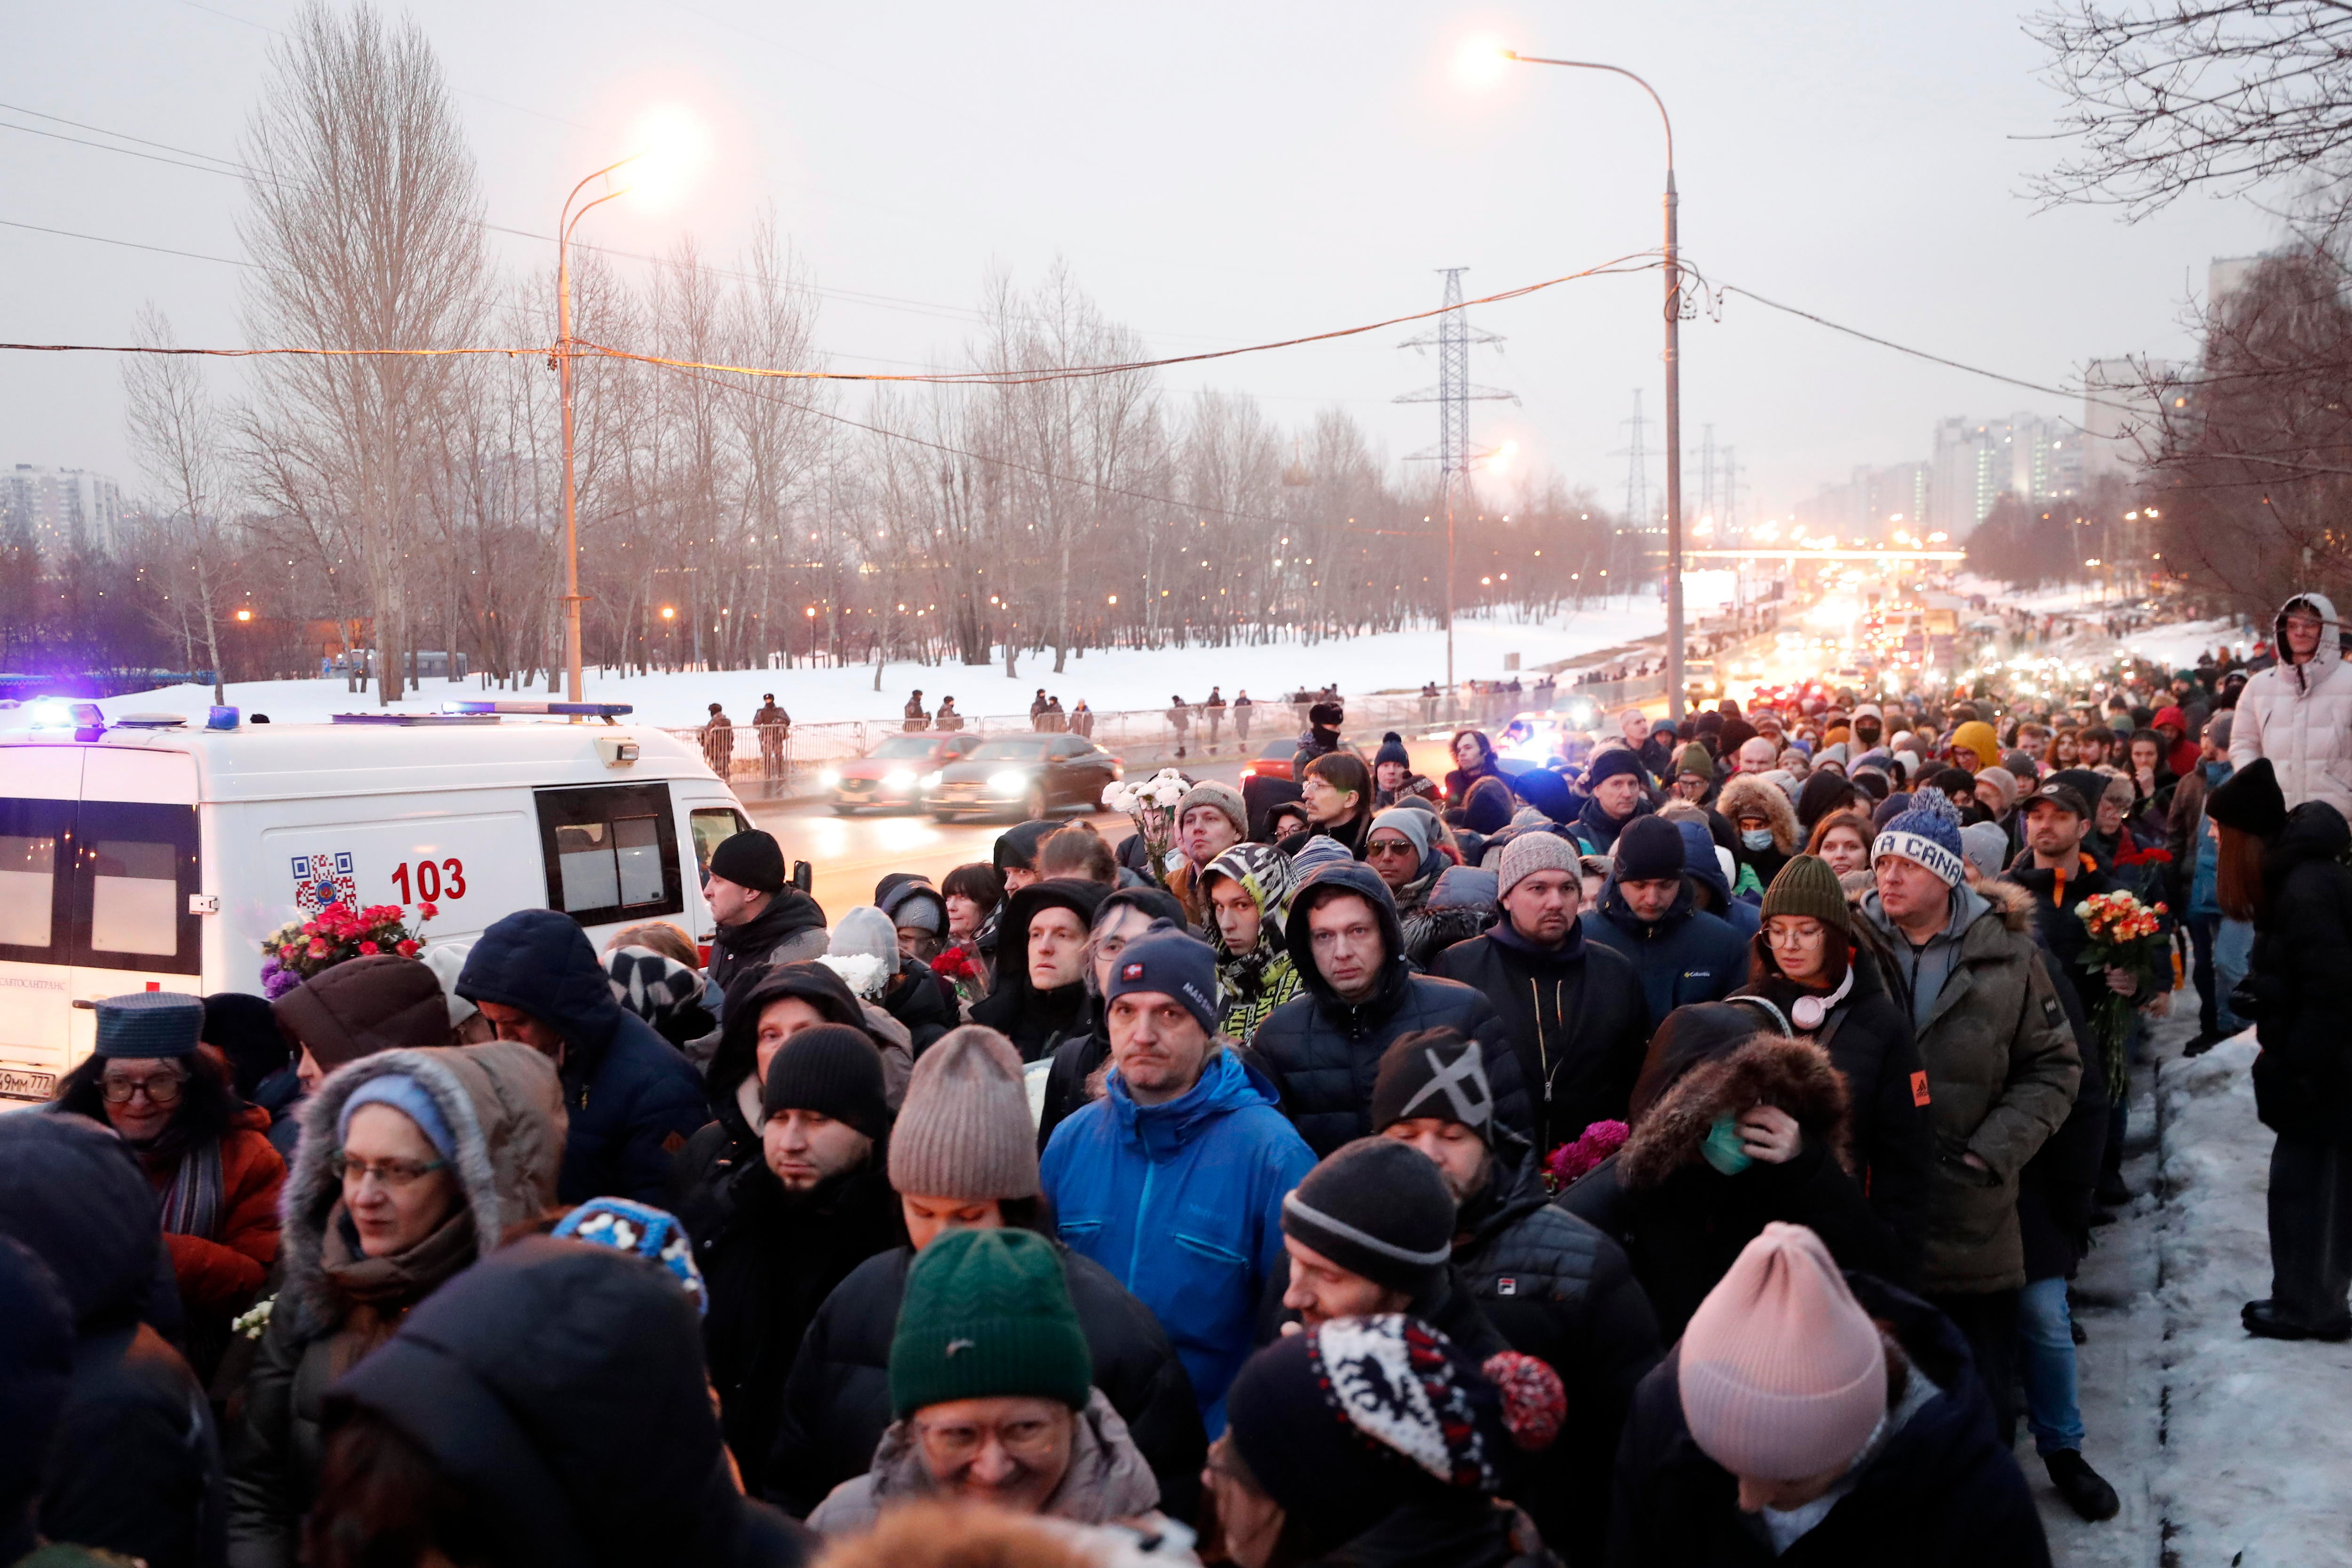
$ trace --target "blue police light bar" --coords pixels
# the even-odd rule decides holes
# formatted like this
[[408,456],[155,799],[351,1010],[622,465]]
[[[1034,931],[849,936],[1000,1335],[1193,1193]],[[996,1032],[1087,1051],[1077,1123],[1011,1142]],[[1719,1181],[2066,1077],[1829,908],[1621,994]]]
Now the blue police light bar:
[[631,704],[542,701],[475,700],[449,700],[440,706],[444,713],[531,716],[572,716],[600,718],[611,723],[617,716],[634,712]]

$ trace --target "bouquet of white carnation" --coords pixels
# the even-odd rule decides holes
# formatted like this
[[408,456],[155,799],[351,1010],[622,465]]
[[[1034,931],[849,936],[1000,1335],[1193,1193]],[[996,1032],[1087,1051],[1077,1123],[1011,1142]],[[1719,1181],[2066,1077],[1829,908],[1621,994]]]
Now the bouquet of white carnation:
[[1105,787],[1101,803],[1109,809],[1128,814],[1144,840],[1150,864],[1164,871],[1172,870],[1181,858],[1172,846],[1175,808],[1192,786],[1176,769],[1168,768],[1139,783],[1116,782]]

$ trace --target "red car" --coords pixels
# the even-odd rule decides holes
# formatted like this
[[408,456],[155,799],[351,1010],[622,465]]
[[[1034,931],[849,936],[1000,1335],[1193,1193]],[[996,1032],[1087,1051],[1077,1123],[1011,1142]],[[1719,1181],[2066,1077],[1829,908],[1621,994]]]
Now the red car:
[[982,743],[982,737],[970,732],[932,731],[897,734],[884,740],[865,756],[823,770],[818,782],[832,794],[833,810],[846,816],[867,807],[917,807],[922,804],[922,777],[966,756]]

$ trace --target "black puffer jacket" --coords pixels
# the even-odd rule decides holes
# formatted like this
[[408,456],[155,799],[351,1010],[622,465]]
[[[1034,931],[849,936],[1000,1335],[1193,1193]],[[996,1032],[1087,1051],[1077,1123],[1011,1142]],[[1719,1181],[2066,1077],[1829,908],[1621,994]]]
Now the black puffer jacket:
[[1024,1063],[1046,1059],[1066,1040],[1082,1037],[1088,1027],[1088,1000],[1083,980],[1042,992],[1032,985],[1026,958],[1030,923],[1040,910],[1063,908],[1076,915],[1082,927],[1090,930],[1097,909],[1112,891],[1099,883],[1057,877],[1029,885],[1003,903],[993,989],[971,1009],[971,1021],[998,1030],[1012,1041]]
[[787,883],[758,917],[740,925],[719,927],[713,941],[707,974],[724,993],[745,973],[773,964],[812,959],[824,953],[826,918],[820,905],[796,887]]
[[652,1263],[604,1247],[535,1236],[501,1249],[462,1273],[416,1309],[394,1337],[338,1382],[330,1394],[330,1419],[354,1404],[379,1415],[420,1445],[491,1526],[496,1560],[560,1568],[635,1568],[655,1562],[681,1568],[796,1568],[813,1554],[808,1533],[765,1505],[745,1500],[729,1471],[709,1396],[693,1308],[675,1279]]
[[[1662,1339],[1678,1339],[1694,1310],[1768,1221],[1806,1225],[1820,1236],[1843,1266],[1885,1266],[1905,1251],[1870,1205],[1852,1172],[1844,1084],[1823,1051],[1810,1042],[1757,1034],[1744,1042],[1710,1049],[1638,1116],[1626,1145],[1559,1196],[1560,1206],[1589,1220],[1623,1245],[1657,1314]],[[1799,1153],[1783,1163],[1755,1163],[1727,1177],[1709,1164],[1700,1152],[1715,1121],[1764,1103],[1794,1116],[1803,1134]]]
[[877,1140],[866,1164],[807,1194],[788,1194],[756,1150],[745,1160],[718,1159],[702,1185],[683,1196],[677,1213],[692,1237],[710,1303],[703,1325],[710,1378],[719,1395],[725,1437],[745,1476],[757,1478],[775,1444],[788,1377],[808,1326],[831,1291],[866,1259],[907,1243],[903,1210],[887,1178],[887,1143]]
[[[1824,1047],[1846,1085],[1848,1122],[1855,1175],[1901,1250],[1899,1266],[1891,1263],[1881,1271],[1895,1282],[1908,1286],[1916,1274],[1936,1158],[1926,1079],[1908,1016],[1890,994],[1874,952],[1866,942],[1857,942],[1849,960],[1853,984],[1815,1029],[1797,1032]],[[1732,995],[1763,997],[1793,1021],[1794,1004],[1809,992],[1783,977],[1762,934],[1751,939],[1750,979]]]
[[[1492,1005],[1477,990],[1453,981],[1412,973],[1403,957],[1401,927],[1386,886],[1367,866],[1333,863],[1310,871],[1293,897],[1286,929],[1286,942],[1307,987],[1303,994],[1276,1009],[1251,1041],[1303,1139],[1318,1157],[1370,1131],[1370,1103],[1381,1054],[1391,1041],[1406,1033],[1449,1026],[1479,1042],[1499,1120],[1523,1137],[1532,1134],[1530,1106],[1516,1053]],[[1307,913],[1325,899],[1352,894],[1370,904],[1381,924],[1388,959],[1372,995],[1363,1003],[1349,1004],[1333,991],[1315,963]]]
[[[804,1516],[839,1483],[866,1472],[892,1418],[887,1376],[888,1353],[914,1250],[902,1246],[866,1259],[827,1297],[809,1327],[788,1383],[779,1436],[763,1471],[768,1497],[796,1515]],[[1160,1510],[1176,1519],[1192,1519],[1197,1511],[1206,1439],[1188,1377],[1167,1336],[1150,1312],[1100,1266],[1056,1243],[1076,1311],[1093,1356],[1095,1384],[1116,1409],[1160,1484]]]
[[1678,1383],[1679,1346],[1643,1381],[1636,1395],[1617,1462],[1607,1562],[1614,1568],[1847,1568],[1865,1564],[1903,1564],[1905,1568],[2047,1568],[2051,1559],[2035,1503],[2014,1458],[1996,1436],[1990,1405],[1959,1332],[1934,1308],[1888,1285],[1850,1271],[1846,1278],[1863,1309],[1891,1326],[1913,1368],[1938,1390],[1916,1407],[1866,1461],[1855,1484],[1820,1522],[1776,1556],[1751,1515],[1738,1511],[1737,1480],[1696,1447],[1684,1417]]
[[950,991],[922,961],[902,955],[898,973],[886,984],[878,1005],[909,1031],[911,1054],[917,1057],[962,1021]]
[[226,1510],[220,1457],[209,1405],[186,1361],[149,1323],[152,1291],[171,1289],[171,1271],[164,1266],[156,1197],[128,1149],[111,1131],[74,1117],[23,1111],[0,1118],[0,1234],[23,1245],[53,1272],[74,1314],[76,1340],[69,1392],[40,1472],[37,1528],[47,1539],[139,1557],[154,1568],[209,1568],[224,1559]]
[[2314,800],[2296,806],[2263,854],[2263,899],[2258,913],[2250,978],[2258,1000],[2257,1037],[2263,1050],[2252,1069],[2258,1115],[2275,1132],[2308,1140],[2352,1141],[2352,1033],[2342,1026],[2344,977],[2352,973],[2352,871],[2339,862],[2352,832],[2333,806]]
[[1598,1228],[1550,1203],[1529,1150],[1513,1139],[1499,1152],[1490,1184],[1462,1206],[1453,1260],[1484,1314],[1513,1349],[1548,1362],[1561,1377],[1571,1418],[1552,1447],[1536,1460],[1536,1482],[1526,1489],[1529,1510],[1547,1543],[1570,1564],[1597,1563],[1610,1495],[1609,1476],[1624,1415],[1635,1386],[1658,1358],[1660,1347],[1655,1318],[1622,1248]]
[[1518,936],[1507,920],[1483,935],[1444,951],[1432,966],[1433,974],[1469,984],[1486,996],[1503,1022],[1530,1097],[1537,1151],[1547,1152],[1576,1138],[1593,1121],[1623,1119],[1650,1033],[1639,976],[1623,954],[1587,939],[1582,922],[1571,922],[1567,942],[1556,952],[1544,952]]

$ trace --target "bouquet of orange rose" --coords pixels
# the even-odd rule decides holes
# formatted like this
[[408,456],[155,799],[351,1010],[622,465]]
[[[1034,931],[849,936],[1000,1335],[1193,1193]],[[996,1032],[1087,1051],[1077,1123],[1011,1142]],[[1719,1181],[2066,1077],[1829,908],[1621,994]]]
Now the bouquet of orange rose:
[[2131,893],[2119,890],[2085,899],[2074,911],[2086,926],[2091,940],[2077,960],[2082,968],[2103,978],[2110,968],[2130,973],[2137,983],[2131,997],[2106,989],[2093,1006],[2091,1020],[2103,1046],[2111,1100],[2127,1093],[2126,1041],[2134,1008],[2168,991],[2171,975],[2170,939],[2165,929],[2166,903],[2144,904]]

